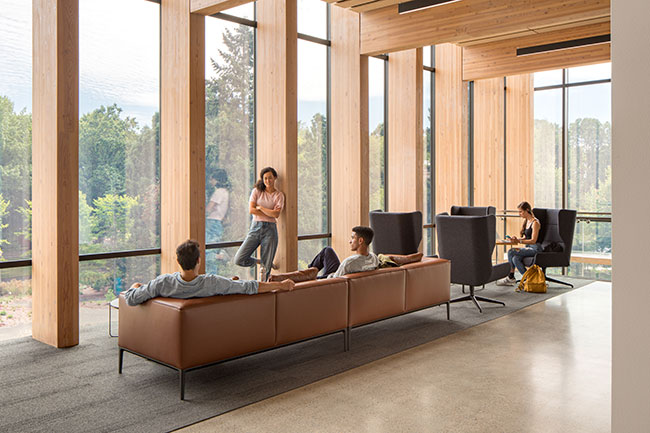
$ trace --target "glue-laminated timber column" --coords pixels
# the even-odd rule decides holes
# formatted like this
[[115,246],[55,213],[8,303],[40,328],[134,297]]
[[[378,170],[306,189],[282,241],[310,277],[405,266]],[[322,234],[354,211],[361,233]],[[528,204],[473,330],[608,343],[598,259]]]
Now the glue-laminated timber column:
[[387,159],[388,173],[388,210],[395,212],[408,212],[423,209],[423,84],[423,59],[422,48],[389,54],[388,87],[388,155]]
[[78,0],[33,0],[33,111],[32,134],[33,183],[32,198],[33,211],[32,224],[32,337],[54,347],[67,347],[77,345],[79,341],[78,275],[79,271],[78,252],[78,74]]
[[[204,45],[204,16],[190,13],[190,0],[163,0],[161,4],[161,269],[163,273],[178,271],[175,253],[176,246],[189,238],[197,240],[201,245],[203,260],[204,256],[205,228],[205,116]],[[200,271],[205,269],[204,260]]]
[[285,195],[285,207],[278,220],[278,228],[279,242],[275,260],[281,271],[289,271],[297,269],[297,218],[297,190],[298,184],[297,165],[297,0],[258,0],[257,5],[257,36],[256,67],[257,89],[256,97],[257,153],[257,170],[267,166],[272,166],[277,170],[279,179],[276,185]]
[[339,7],[331,7],[331,14],[331,113],[331,172],[331,214],[332,246],[342,258],[350,254],[348,243],[352,227],[359,225],[368,225],[369,199],[369,170],[368,69],[368,58],[359,54],[359,14]]

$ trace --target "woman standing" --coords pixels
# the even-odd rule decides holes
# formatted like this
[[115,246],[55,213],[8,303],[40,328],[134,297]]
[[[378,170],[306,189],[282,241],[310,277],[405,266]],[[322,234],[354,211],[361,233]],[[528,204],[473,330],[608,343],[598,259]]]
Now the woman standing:
[[513,285],[517,283],[514,273],[516,268],[523,275],[526,269],[523,263],[523,258],[528,257],[534,257],[537,253],[542,251],[541,245],[538,241],[538,237],[541,225],[539,221],[532,212],[531,205],[525,201],[518,205],[519,216],[524,219],[519,239],[517,236],[510,238],[513,245],[523,244],[524,248],[511,248],[508,252],[508,261],[511,266],[510,274],[506,277],[497,281],[497,285]]
[[[260,173],[260,177],[251,193],[249,201],[249,213],[254,217],[248,233],[235,258],[235,262],[238,266],[251,267],[258,263],[262,264],[260,281],[267,281],[271,272],[278,243],[278,236],[276,222],[284,206],[284,194],[275,188],[275,183],[277,179],[277,171],[271,167],[264,167]],[[251,256],[260,245],[261,247],[261,260]]]

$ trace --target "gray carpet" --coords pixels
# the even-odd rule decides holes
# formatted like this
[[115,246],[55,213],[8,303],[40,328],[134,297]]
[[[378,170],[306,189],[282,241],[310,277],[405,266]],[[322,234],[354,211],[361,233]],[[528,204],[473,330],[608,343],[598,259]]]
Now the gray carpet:
[[[23,432],[83,432],[126,431],[153,432],[173,430],[267,398],[496,318],[570,290],[566,287],[552,284],[547,294],[514,293],[513,288],[490,285],[478,294],[506,301],[506,307],[484,303],[482,315],[471,302],[451,304],[451,321],[446,320],[445,307],[435,307],[354,329],[351,334],[350,352],[343,352],[343,335],[336,334],[281,348],[188,373],[186,377],[186,402],[178,399],[178,374],[172,370],[128,353],[124,354],[124,370],[122,376],[117,374],[118,349],[117,339],[108,337],[106,325],[82,328],[80,346],[60,351],[28,338],[0,342],[0,431]],[[592,281],[566,278],[579,288]],[[452,286],[452,297],[460,296],[460,286]]]

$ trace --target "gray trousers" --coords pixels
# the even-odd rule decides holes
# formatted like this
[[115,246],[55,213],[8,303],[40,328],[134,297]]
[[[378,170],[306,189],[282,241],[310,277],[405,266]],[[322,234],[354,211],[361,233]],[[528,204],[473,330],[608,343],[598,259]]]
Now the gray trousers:
[[258,262],[252,255],[258,247],[261,247],[261,263],[264,267],[266,272],[261,281],[267,281],[271,271],[278,244],[278,236],[276,223],[267,222],[253,221],[246,237],[236,254],[235,259],[235,264],[244,267],[254,267]]

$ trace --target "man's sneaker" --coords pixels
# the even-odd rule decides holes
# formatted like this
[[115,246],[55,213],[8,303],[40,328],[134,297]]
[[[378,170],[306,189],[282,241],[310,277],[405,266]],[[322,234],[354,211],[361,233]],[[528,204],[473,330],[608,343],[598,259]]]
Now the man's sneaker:
[[506,277],[501,279],[496,282],[496,285],[503,286],[511,286],[515,285],[517,281],[516,280],[515,278],[511,278],[510,276],[506,276]]

